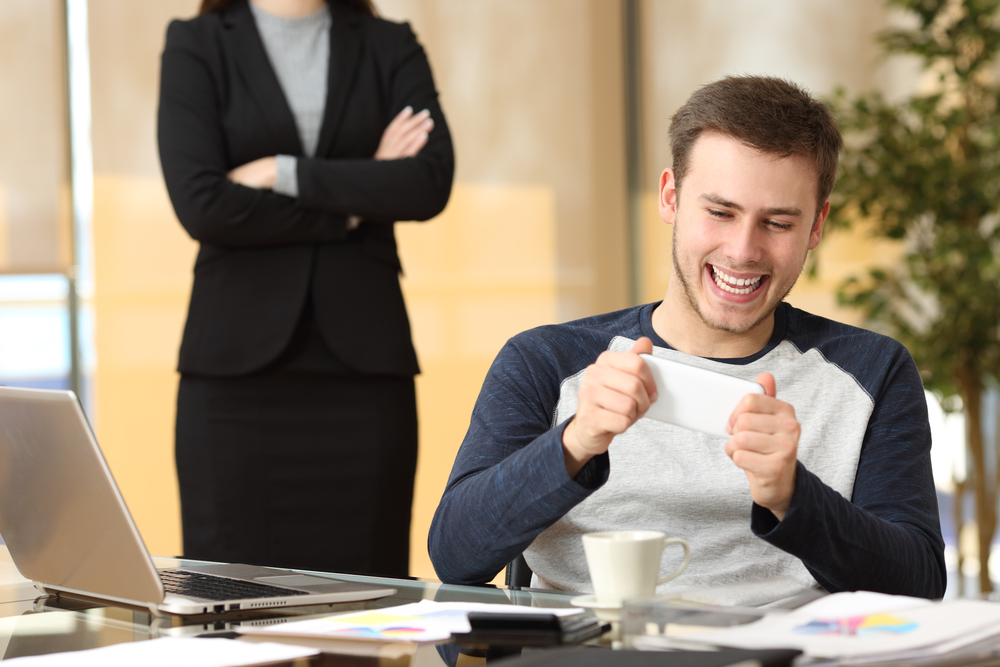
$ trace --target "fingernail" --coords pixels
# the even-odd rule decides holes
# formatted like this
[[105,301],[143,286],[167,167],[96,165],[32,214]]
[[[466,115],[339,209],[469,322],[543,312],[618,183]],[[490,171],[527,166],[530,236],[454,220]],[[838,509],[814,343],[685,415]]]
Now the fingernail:
[[412,114],[413,110],[411,106],[407,105],[403,110],[405,112]]
[[433,127],[434,123],[433,119],[428,119],[423,122],[423,126],[429,128]]
[[424,108],[420,113],[421,114],[430,115],[430,113],[429,109]]
[[658,394],[657,392],[653,392],[650,396],[650,402],[653,403],[658,399]]

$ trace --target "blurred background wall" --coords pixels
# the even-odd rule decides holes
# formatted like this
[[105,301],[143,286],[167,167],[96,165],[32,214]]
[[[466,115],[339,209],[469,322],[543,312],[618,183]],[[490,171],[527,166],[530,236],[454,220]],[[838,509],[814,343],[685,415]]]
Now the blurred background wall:
[[[727,74],[758,73],[787,77],[824,96],[843,86],[852,93],[877,88],[891,95],[916,86],[916,72],[906,60],[879,61],[873,37],[894,18],[872,0],[769,0],[639,0],[636,41],[626,40],[623,0],[375,0],[383,17],[410,22],[427,50],[455,142],[457,166],[454,192],[446,211],[429,223],[397,225],[406,296],[423,373],[418,379],[420,450],[412,535],[411,575],[434,577],[426,551],[426,535],[486,369],[505,340],[522,329],[661,299],[669,276],[670,230],[656,215],[658,174],[670,164],[667,130],[671,115],[696,87]],[[172,455],[176,356],[185,313],[196,246],[177,224],[163,185],[154,141],[160,55],[168,20],[195,15],[198,0],[81,0],[88,10],[93,154],[93,292],[85,295],[84,339],[92,400],[87,402],[103,448],[148,546],[156,554],[180,553],[179,511]],[[70,264],[62,0],[5,0],[0,5],[0,80],[6,92],[0,113],[0,271],[53,273],[55,281],[41,304],[15,289],[6,297],[0,277],[0,380],[29,382],[4,366],[9,350],[27,350],[54,377],[64,372],[64,338],[65,292],[58,275]],[[856,314],[838,310],[833,292],[840,280],[875,261],[892,262],[894,247],[872,241],[859,232],[830,237],[820,247],[820,276],[797,285],[789,301],[819,314],[857,323]],[[638,190],[628,191],[625,100],[631,90],[640,104]],[[4,317],[26,303],[57,317],[25,326],[9,325]],[[629,47],[638,55],[637,79],[629,81],[625,66]],[[48,349],[38,342],[53,330]],[[642,250],[631,262],[630,243]]]

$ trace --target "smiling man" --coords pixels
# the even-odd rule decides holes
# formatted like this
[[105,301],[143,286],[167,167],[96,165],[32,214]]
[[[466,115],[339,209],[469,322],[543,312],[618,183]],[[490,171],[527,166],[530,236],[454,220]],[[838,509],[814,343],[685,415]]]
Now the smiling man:
[[[488,582],[522,551],[539,587],[591,591],[580,536],[588,531],[656,529],[691,542],[692,565],[666,588],[675,589],[757,582],[784,576],[831,591],[866,590],[938,598],[945,587],[943,547],[930,464],[930,435],[922,386],[910,354],[893,339],[805,313],[782,302],[801,273],[807,254],[821,239],[843,140],[827,107],[787,81],[762,77],[729,77],[699,89],[673,118],[670,130],[673,164],[660,178],[659,212],[673,228],[672,276],[663,302],[526,332],[509,340],[489,371],[430,532],[429,547],[437,573],[445,583]],[[747,395],[728,419],[728,440],[642,418],[657,395],[652,376],[640,353],[652,354],[759,382],[767,393]],[[676,565],[665,558],[664,573]]]

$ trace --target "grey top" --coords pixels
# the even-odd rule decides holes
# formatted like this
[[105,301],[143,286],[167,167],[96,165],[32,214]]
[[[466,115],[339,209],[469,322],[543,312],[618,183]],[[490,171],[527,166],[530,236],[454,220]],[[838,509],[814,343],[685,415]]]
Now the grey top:
[[[266,52],[294,117],[305,157],[312,157],[316,151],[326,103],[329,60],[329,33],[332,19],[327,4],[312,14],[295,18],[279,17],[264,11],[251,2],[250,6]],[[296,157],[278,154],[274,191],[293,197],[298,197],[298,185],[296,173]]]

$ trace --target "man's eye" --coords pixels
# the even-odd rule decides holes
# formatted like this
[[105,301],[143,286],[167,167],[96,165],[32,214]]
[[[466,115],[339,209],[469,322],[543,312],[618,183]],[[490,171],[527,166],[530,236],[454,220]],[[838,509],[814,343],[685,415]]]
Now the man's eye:
[[766,223],[773,229],[781,231],[787,231],[792,229],[792,225],[787,223],[783,223],[775,220],[770,220]]
[[720,219],[725,219],[729,217],[729,214],[723,211],[716,209],[707,209],[709,215],[715,218]]

